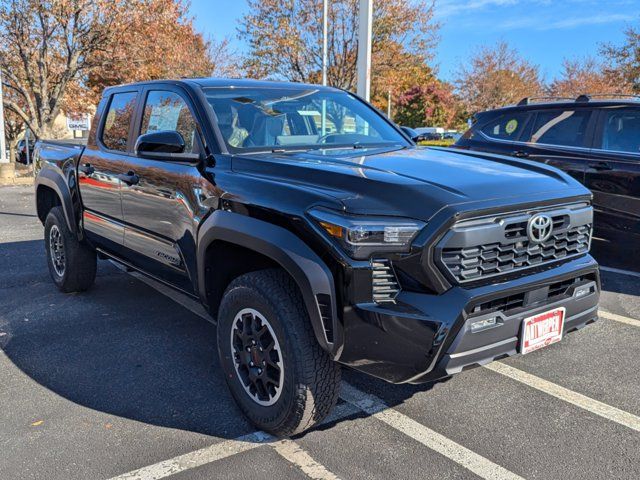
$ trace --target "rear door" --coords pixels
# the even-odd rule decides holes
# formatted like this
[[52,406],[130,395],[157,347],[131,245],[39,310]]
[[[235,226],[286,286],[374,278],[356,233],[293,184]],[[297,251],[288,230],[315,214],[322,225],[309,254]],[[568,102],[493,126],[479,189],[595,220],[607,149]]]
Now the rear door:
[[583,184],[585,171],[589,157],[592,135],[595,119],[592,109],[586,108],[554,108],[535,111],[526,135],[518,142],[513,145],[516,152],[521,151],[521,157],[541,162],[555,167],[564,171]]
[[131,154],[131,131],[138,100],[139,90],[135,89],[115,92],[103,99],[105,108],[99,108],[101,116],[95,119],[98,125],[81,158],[78,168],[79,185],[84,209],[83,213],[84,229],[90,239],[99,247],[119,255],[124,242],[124,229],[121,196],[121,176],[127,172],[127,161]]
[[127,259],[134,266],[189,293],[194,293],[196,274],[195,243],[198,223],[204,210],[200,202],[202,193],[207,183],[199,170],[203,147],[197,126],[195,109],[187,92],[176,86],[155,84],[143,89],[140,114],[136,122],[134,137],[155,131],[166,130],[178,131],[185,140],[187,157],[182,161],[158,160],[129,156],[126,162],[126,170],[137,175],[137,184],[122,184],[122,208],[126,225],[124,235]]
[[599,113],[598,126],[590,159],[586,169],[586,186],[594,193],[595,227],[595,236],[605,241],[619,254],[616,262],[628,267],[633,260],[633,269],[640,268],[640,259],[637,258],[640,253],[640,107],[628,106],[602,108]]

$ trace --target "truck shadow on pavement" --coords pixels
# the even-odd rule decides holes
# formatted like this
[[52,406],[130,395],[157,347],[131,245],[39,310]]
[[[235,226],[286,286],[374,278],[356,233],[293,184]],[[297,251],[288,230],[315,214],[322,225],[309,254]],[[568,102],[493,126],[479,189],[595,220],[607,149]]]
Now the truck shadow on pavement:
[[[218,361],[215,346],[215,327],[145,284],[122,272],[106,262],[100,262],[96,284],[88,293],[67,295],[60,293],[48,278],[42,241],[3,243],[0,258],[1,276],[21,271],[20,285],[0,281],[0,343],[0,347],[15,366],[39,384],[63,398],[90,409],[154,425],[191,431],[218,437],[232,438],[256,430],[243,417],[227,390]],[[378,395],[391,406],[431,386],[398,385],[391,388],[386,383],[358,373],[344,370],[345,379],[362,390]],[[12,399],[16,409],[22,400]],[[330,428],[332,424],[325,424],[321,429]]]

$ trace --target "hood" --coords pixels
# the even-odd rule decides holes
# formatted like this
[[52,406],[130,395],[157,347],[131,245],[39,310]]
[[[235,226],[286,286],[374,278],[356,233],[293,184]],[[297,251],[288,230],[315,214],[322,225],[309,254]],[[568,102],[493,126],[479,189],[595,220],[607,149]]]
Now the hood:
[[587,190],[569,176],[554,168],[540,163],[496,155],[450,149],[416,147],[390,150],[328,150],[266,154],[253,157],[235,157],[232,169],[270,177],[278,181],[296,182],[324,192],[340,200],[346,210],[352,213],[397,215],[427,220],[444,207],[464,204],[474,208],[486,208],[536,201],[550,201],[590,194]]

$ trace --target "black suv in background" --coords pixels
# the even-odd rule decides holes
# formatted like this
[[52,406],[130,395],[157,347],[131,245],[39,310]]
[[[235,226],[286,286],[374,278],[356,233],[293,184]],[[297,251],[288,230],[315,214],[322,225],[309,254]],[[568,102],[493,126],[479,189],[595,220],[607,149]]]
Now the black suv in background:
[[640,159],[640,97],[622,96],[582,95],[574,99],[545,98],[541,99],[525,98],[516,105],[477,114],[473,125],[454,146],[458,148],[502,154],[545,163],[563,170],[588,187],[594,194],[594,254],[603,264],[640,271]]

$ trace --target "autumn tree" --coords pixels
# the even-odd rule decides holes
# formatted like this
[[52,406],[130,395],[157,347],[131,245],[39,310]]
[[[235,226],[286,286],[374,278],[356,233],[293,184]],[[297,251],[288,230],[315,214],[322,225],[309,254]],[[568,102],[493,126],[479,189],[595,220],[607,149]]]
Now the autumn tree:
[[188,75],[208,75],[213,67],[208,56],[208,43],[195,31],[182,0],[0,0],[0,67],[2,71],[4,87],[18,96],[20,101],[16,102],[9,97],[3,99],[6,109],[18,115],[37,136],[52,136],[56,117],[64,110],[70,112],[84,112],[96,99],[96,92],[108,85],[125,81]]
[[519,53],[505,42],[500,42],[493,47],[485,46],[476,51],[471,58],[459,67],[455,84],[458,92],[467,110],[472,113],[504,106],[518,101],[524,97],[538,95],[543,92],[543,87],[538,66],[530,63],[519,55]]
[[[249,0],[249,11],[240,22],[239,35],[250,45],[245,64],[248,75],[260,78],[271,77],[301,82],[320,83],[322,66],[322,0]],[[434,19],[434,0],[387,0],[374,2],[372,33],[372,73],[371,96],[373,103],[382,108],[386,105],[387,92],[392,90],[396,95],[428,78],[428,68],[437,36],[438,26]],[[355,91],[357,79],[358,18],[358,0],[336,0],[329,3],[328,22],[328,85]]]
[[411,87],[400,94],[396,100],[395,110],[393,114],[393,120],[400,125],[412,127],[436,126],[450,128],[457,127],[460,122],[460,105],[453,93],[452,85],[440,81],[432,76],[422,84]]
[[223,66],[212,61],[211,53],[215,53],[219,62],[228,61],[224,56],[229,44],[225,41],[209,43],[195,30],[192,20],[188,15],[188,4],[181,1],[171,0],[137,0],[138,4],[129,2],[130,10],[127,21],[120,28],[116,28],[116,38],[108,47],[94,51],[90,60],[101,68],[92,68],[87,74],[86,83],[92,103],[96,102],[105,86],[147,80],[173,78],[210,76],[217,66],[219,71]]
[[601,47],[600,52],[606,60],[607,67],[605,68],[605,72],[621,84],[622,89],[632,90],[635,94],[640,94],[640,28],[636,27],[628,27],[625,31],[625,41],[620,45],[611,44],[606,44]]
[[584,57],[586,58],[565,59],[562,64],[562,70],[558,78],[553,80],[548,89],[550,95],[565,97],[577,97],[578,95],[591,93],[596,94],[603,94],[624,93],[625,89],[625,84],[621,85],[618,79],[604,69],[602,65],[594,57]]

